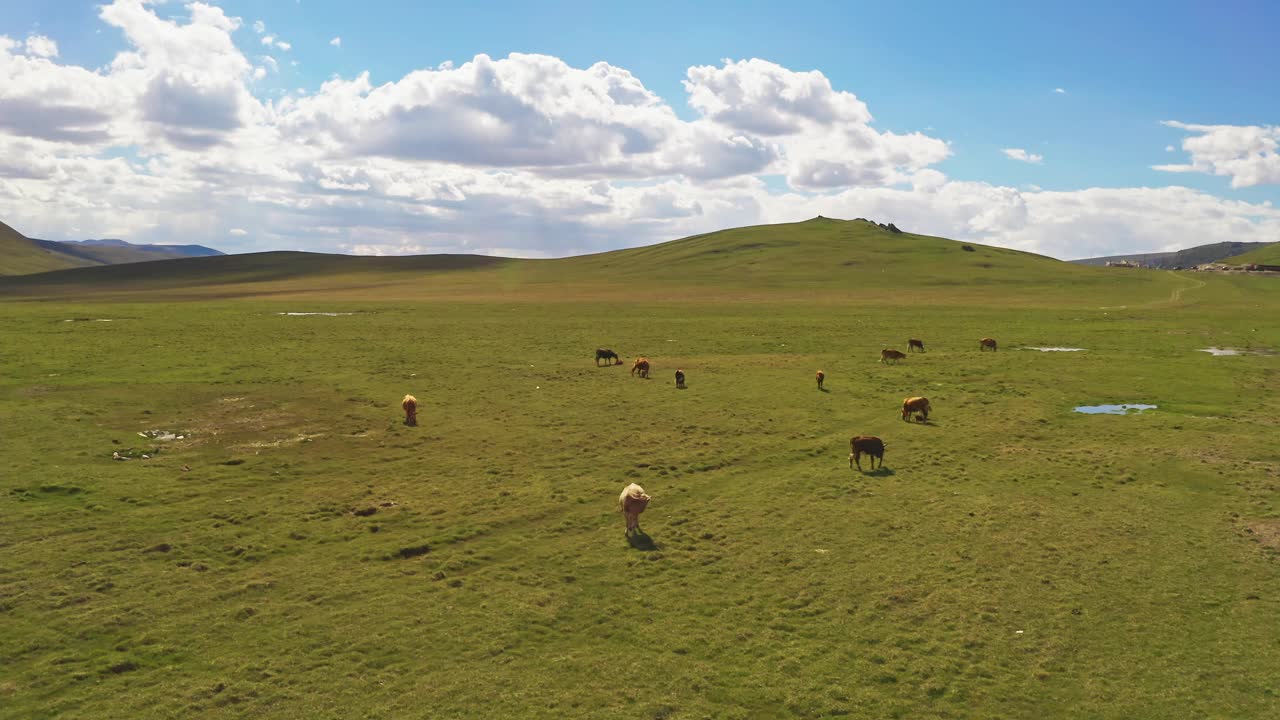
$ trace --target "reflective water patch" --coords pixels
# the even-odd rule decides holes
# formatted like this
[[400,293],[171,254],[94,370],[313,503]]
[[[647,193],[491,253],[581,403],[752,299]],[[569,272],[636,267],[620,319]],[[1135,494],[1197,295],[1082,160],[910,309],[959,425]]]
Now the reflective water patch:
[[1035,350],[1043,352],[1076,352],[1086,350],[1083,348],[1061,347],[1044,347],[1026,346],[1020,349]]
[[1246,349],[1210,347],[1199,349],[1197,351],[1209,353],[1215,356],[1263,355],[1277,355],[1277,351],[1265,348]]
[[1109,404],[1107,405],[1085,406],[1079,406],[1074,408],[1075,412],[1090,414],[1121,414],[1138,413],[1150,409],[1154,409],[1158,407],[1157,405],[1145,404]]

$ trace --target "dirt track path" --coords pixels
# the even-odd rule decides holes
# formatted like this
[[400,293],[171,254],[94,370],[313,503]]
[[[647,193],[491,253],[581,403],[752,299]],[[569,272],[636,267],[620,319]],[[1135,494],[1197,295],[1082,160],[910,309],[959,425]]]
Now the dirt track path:
[[[1103,310],[1122,309],[1127,309],[1130,307],[1149,307],[1175,304],[1181,302],[1185,292],[1202,288],[1206,285],[1205,281],[1193,278],[1185,278],[1191,281],[1191,284],[1172,290],[1167,299],[1157,300],[1132,306],[1125,305],[1119,306],[1105,306],[1098,308]],[[1170,270],[1164,271],[1175,277],[1180,277],[1176,271]]]

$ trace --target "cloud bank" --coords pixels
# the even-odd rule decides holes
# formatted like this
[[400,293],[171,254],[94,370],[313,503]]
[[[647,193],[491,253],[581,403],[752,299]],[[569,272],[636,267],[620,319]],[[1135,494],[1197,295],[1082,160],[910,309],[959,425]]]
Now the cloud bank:
[[[757,58],[689,68],[682,84],[695,117],[686,120],[628,70],[603,62],[577,68],[553,56],[516,53],[415,70],[389,82],[374,83],[369,74],[333,78],[316,89],[269,100],[255,86],[280,66],[264,49],[290,50],[259,21],[249,26],[217,7],[194,1],[180,20],[161,18],[145,0],[112,0],[98,14],[128,45],[108,65],[97,69],[59,63],[56,41],[38,36],[0,40],[0,218],[29,234],[42,237],[115,236],[138,242],[198,242],[231,251],[296,249],[384,254],[443,251],[555,256],[640,245],[733,226],[802,220],[817,215],[876,218],[906,229],[1067,257],[1161,250],[1218,239],[1255,240],[1280,238],[1280,212],[1267,205],[1234,202],[1182,187],[1032,191],[950,179],[936,167],[954,152],[946,140],[924,133],[879,129],[867,104],[817,71],[797,71]],[[1207,126],[1175,126],[1202,134],[1184,141],[1193,163],[1160,169],[1228,174],[1239,184],[1276,181],[1274,129],[1251,128],[1252,154],[1240,158],[1241,134]],[[1029,163],[1043,159],[1014,147],[1004,152]]]

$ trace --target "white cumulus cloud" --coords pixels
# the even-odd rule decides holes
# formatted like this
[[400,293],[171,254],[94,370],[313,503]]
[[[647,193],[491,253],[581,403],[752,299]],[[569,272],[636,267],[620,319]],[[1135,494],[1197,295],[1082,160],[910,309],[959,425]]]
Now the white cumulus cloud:
[[59,53],[57,45],[55,41],[43,35],[33,34],[27,38],[25,46],[28,54],[38,57],[45,58],[53,58],[57,57]]
[[1054,93],[1057,94],[1066,94],[1066,90],[1060,87],[1058,87],[1054,89]]
[[1156,165],[1152,169],[1168,172],[1193,172],[1229,177],[1233,188],[1280,183],[1280,126],[1197,125],[1174,121],[1162,121],[1164,125],[1197,134],[1182,141],[1182,149],[1191,155],[1191,163]]
[[1011,159],[1033,164],[1040,164],[1043,159],[1042,155],[1028,153],[1025,149],[1019,148],[1007,148],[1002,150],[1002,153]]
[[[1162,250],[1220,239],[1259,240],[1280,238],[1280,210],[1178,187],[1049,192],[950,179],[935,166],[952,154],[948,142],[931,134],[879,128],[866,102],[815,70],[797,71],[757,58],[689,68],[683,83],[693,117],[681,117],[671,105],[626,68],[602,62],[580,68],[553,56],[516,53],[427,67],[373,83],[368,74],[339,78],[268,101],[249,91],[255,81],[280,65],[271,55],[246,54],[231,39],[243,22],[212,6],[193,1],[177,19],[145,0],[110,0],[97,11],[108,32],[119,32],[128,46],[102,67],[84,67],[31,52],[26,43],[0,38],[0,220],[41,237],[112,236],[139,242],[198,242],[233,251],[285,248],[369,253],[464,252],[552,257],[643,244],[734,226],[829,217],[869,217],[910,230],[1070,257]],[[1220,132],[1187,125],[1196,134],[1183,147],[1209,171],[1226,170],[1232,155],[1195,144]],[[1255,157],[1275,154],[1264,128],[1255,130]],[[1265,178],[1261,170],[1232,167],[1238,177]],[[280,48],[275,34],[252,48]],[[1029,163],[1042,158],[1012,147]]]
[[342,42],[341,37],[333,37],[329,42],[330,46],[341,47]]

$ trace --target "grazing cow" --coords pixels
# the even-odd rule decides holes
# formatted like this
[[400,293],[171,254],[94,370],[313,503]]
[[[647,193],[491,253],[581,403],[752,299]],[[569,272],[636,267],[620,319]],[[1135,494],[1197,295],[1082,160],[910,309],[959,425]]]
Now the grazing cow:
[[406,418],[404,422],[407,426],[417,426],[417,421],[416,417],[417,409],[417,401],[415,397],[407,394],[402,401],[402,408],[405,412]]
[[642,378],[647,378],[650,368],[650,364],[647,358],[639,357],[634,362],[633,367],[630,372],[634,375],[637,375]]
[[896,363],[897,360],[903,359],[907,356],[900,351],[893,349],[885,349],[881,351],[880,362],[887,364],[887,361],[891,359]]
[[997,340],[987,337],[980,340],[980,350],[985,350],[989,348],[993,351],[997,351]]
[[633,531],[640,532],[638,518],[645,509],[651,497],[647,495],[640,485],[631,482],[621,493],[618,503],[618,509],[625,514],[626,526],[626,535],[630,536]]
[[924,346],[922,341],[917,339],[909,339],[908,342],[909,349],[908,352],[913,352],[917,349],[921,352],[925,352]]
[[611,349],[597,349],[595,352],[595,356],[597,367],[600,363],[600,360],[605,359],[607,365],[623,364],[617,353]]
[[821,391],[824,387],[825,373],[821,370],[817,370],[816,375],[817,386]]
[[682,370],[677,369],[675,373],[675,384],[678,389],[686,389],[685,380],[685,376]]
[[883,441],[879,437],[869,436],[855,436],[851,438],[850,469],[857,463],[858,470],[861,471],[860,460],[861,454],[868,454],[871,459],[871,470],[875,470],[875,462],[878,457],[882,468],[885,448]]
[[902,420],[907,421],[913,412],[919,413],[919,418],[922,422],[927,420],[931,408],[929,400],[923,397],[911,397],[904,400],[902,408]]

